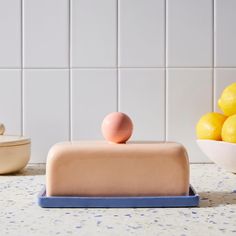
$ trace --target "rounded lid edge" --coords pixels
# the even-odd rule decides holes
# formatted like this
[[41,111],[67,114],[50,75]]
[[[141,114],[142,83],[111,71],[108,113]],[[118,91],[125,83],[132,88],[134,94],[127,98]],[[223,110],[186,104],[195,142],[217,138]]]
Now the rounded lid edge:
[[28,137],[17,135],[0,135],[0,147],[10,146],[14,146],[28,144],[31,142],[30,138]]

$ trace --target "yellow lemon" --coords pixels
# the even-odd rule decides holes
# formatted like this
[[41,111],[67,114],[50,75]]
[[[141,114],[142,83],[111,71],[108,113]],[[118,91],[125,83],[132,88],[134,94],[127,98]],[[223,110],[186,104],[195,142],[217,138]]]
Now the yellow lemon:
[[221,132],[223,124],[227,117],[222,114],[214,112],[213,112],[205,114],[201,117],[197,124],[196,129],[197,138],[200,139],[221,140]]
[[228,117],[224,123],[222,129],[222,140],[227,142],[236,143],[236,115],[231,115],[233,116]]
[[226,87],[223,91],[219,100],[218,101],[218,105],[219,107],[223,112],[226,116],[230,116],[236,114],[236,82]]

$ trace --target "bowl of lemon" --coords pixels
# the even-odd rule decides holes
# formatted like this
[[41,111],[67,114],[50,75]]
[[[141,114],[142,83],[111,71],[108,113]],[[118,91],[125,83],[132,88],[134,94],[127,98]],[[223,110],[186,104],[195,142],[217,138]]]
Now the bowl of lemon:
[[204,115],[200,118],[196,126],[197,143],[199,147],[206,156],[212,161],[227,171],[231,172],[236,173],[236,83],[233,83],[225,88],[222,93],[220,98],[218,101],[218,105],[222,112],[222,113],[215,112],[211,112]]

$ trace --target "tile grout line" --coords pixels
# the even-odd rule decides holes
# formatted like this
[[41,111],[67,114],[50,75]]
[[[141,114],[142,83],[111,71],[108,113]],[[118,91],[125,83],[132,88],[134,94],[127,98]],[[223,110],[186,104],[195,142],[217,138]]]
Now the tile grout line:
[[21,66],[17,68],[15,67],[0,67],[0,70],[21,70],[19,69],[28,70],[73,70],[71,69],[78,70],[93,70],[102,69],[113,70],[118,68],[119,69],[135,69],[139,70],[146,69],[171,69],[183,69],[187,70],[198,69],[220,69],[236,69],[236,67],[231,66],[229,67],[226,66],[222,67],[68,67],[62,68],[48,67],[35,67],[29,68],[21,67]]
[[25,134],[24,133],[24,81],[23,74],[24,76],[23,69],[23,54],[24,44],[23,39],[24,41],[23,32],[23,1],[25,0],[21,0],[20,14],[21,18],[20,20],[21,28],[21,50],[21,71],[21,89],[20,87],[21,93],[21,135]]
[[215,103],[215,51],[216,47],[214,46],[216,46],[215,41],[215,0],[212,0],[213,8],[212,12],[213,16],[211,17],[213,18],[212,21],[212,66],[213,64],[212,73],[212,111],[216,110],[215,109],[214,105]]
[[117,52],[116,59],[116,66],[117,76],[116,80],[117,92],[116,96],[117,100],[116,109],[118,113],[120,110],[120,81],[119,62],[120,55],[119,54],[119,37],[120,33],[119,28],[120,24],[119,23],[119,10],[120,12],[119,5],[119,0],[117,0],[116,3],[116,22],[117,20],[116,25],[117,29],[116,30],[116,54]]
[[68,132],[69,137],[69,141],[73,140],[72,139],[72,87],[71,70],[71,54],[72,50],[71,45],[72,45],[71,41],[72,37],[71,38],[72,31],[71,22],[71,18],[72,12],[71,14],[72,8],[72,4],[71,0],[68,0],[68,5],[69,3],[68,10],[68,15],[69,13],[68,20],[68,54],[69,72],[69,134]]
[[164,91],[165,95],[164,100],[164,128],[165,126],[164,133],[164,140],[167,141],[167,128],[168,130],[167,124],[167,120],[168,116],[167,111],[167,66],[166,68],[167,62],[167,0],[165,0],[164,3],[164,61],[165,65],[164,74]]

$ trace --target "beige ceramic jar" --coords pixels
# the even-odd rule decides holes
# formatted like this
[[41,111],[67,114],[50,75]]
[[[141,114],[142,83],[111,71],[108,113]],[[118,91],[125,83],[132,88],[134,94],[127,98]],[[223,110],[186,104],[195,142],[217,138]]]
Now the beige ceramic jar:
[[0,126],[0,134],[1,132],[0,139],[0,174],[5,174],[15,172],[20,170],[26,166],[30,158],[30,139],[20,136],[7,135],[3,135],[5,129],[3,125],[1,123]]

